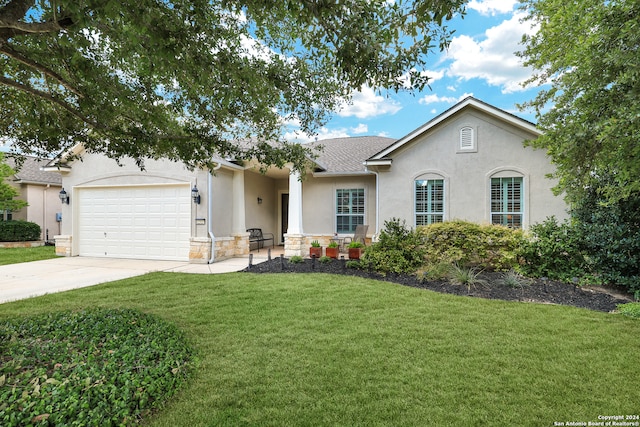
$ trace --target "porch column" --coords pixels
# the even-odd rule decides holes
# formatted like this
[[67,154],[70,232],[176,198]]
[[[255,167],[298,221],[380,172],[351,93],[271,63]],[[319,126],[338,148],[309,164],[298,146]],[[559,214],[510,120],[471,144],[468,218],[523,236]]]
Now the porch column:
[[302,217],[302,184],[299,173],[291,169],[289,176],[289,198],[288,229],[285,237],[285,257],[296,256],[302,256],[303,252],[302,244],[304,239]]

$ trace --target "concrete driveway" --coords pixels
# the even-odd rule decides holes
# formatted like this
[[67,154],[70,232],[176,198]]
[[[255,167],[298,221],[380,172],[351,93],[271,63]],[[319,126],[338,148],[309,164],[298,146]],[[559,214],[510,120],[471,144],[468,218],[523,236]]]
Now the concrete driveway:
[[[190,264],[186,262],[172,261],[162,261],[77,257],[63,257],[53,259],[0,266],[0,303],[79,288],[137,276],[157,271],[188,273],[210,274],[240,271],[248,266],[248,258],[234,258],[210,264]],[[259,263],[266,259],[266,254],[254,256],[253,263]]]

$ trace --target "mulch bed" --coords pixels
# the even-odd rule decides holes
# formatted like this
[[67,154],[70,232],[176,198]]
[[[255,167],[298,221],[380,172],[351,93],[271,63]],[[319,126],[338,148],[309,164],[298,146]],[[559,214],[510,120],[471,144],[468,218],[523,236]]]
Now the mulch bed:
[[289,263],[286,258],[274,258],[274,259],[251,266],[242,271],[254,273],[326,273],[355,276],[396,283],[402,285],[444,293],[480,298],[522,302],[566,305],[606,312],[614,311],[617,305],[630,302],[631,298],[622,292],[613,288],[597,287],[584,288],[561,282],[549,280],[545,281],[530,279],[525,286],[515,287],[510,287],[502,283],[503,273],[495,272],[483,272],[480,277],[485,283],[474,285],[469,290],[466,286],[456,285],[444,280],[426,281],[419,280],[416,276],[391,274],[384,276],[370,271],[347,267],[344,260],[336,260],[326,263],[322,263],[316,260],[305,259],[303,263]]

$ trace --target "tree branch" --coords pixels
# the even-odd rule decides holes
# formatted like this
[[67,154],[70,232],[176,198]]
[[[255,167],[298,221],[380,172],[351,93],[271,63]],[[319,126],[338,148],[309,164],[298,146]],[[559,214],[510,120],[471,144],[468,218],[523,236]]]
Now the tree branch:
[[84,116],[78,111],[72,105],[45,92],[23,84],[9,79],[3,76],[0,76],[0,84],[22,91],[57,105],[64,109],[75,117],[94,128],[98,129],[102,127],[95,121]]
[[68,82],[64,78],[54,71],[24,56],[19,52],[15,50],[10,46],[0,40],[0,53],[3,53],[12,58],[24,64],[41,72],[45,75],[55,80],[67,89],[79,97],[84,98],[83,94]]
[[67,28],[74,24],[72,18],[63,18],[59,20],[54,21],[31,23],[2,19],[0,19],[0,29],[11,32],[15,35],[22,34],[28,34],[41,33],[56,32]]

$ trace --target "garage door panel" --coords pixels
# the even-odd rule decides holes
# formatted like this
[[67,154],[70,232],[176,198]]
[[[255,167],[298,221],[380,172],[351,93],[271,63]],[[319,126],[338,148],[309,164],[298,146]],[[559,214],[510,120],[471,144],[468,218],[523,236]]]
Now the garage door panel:
[[171,186],[107,187],[79,189],[78,194],[79,205],[78,216],[79,255],[121,258],[188,260],[189,248],[191,206],[189,185]]

